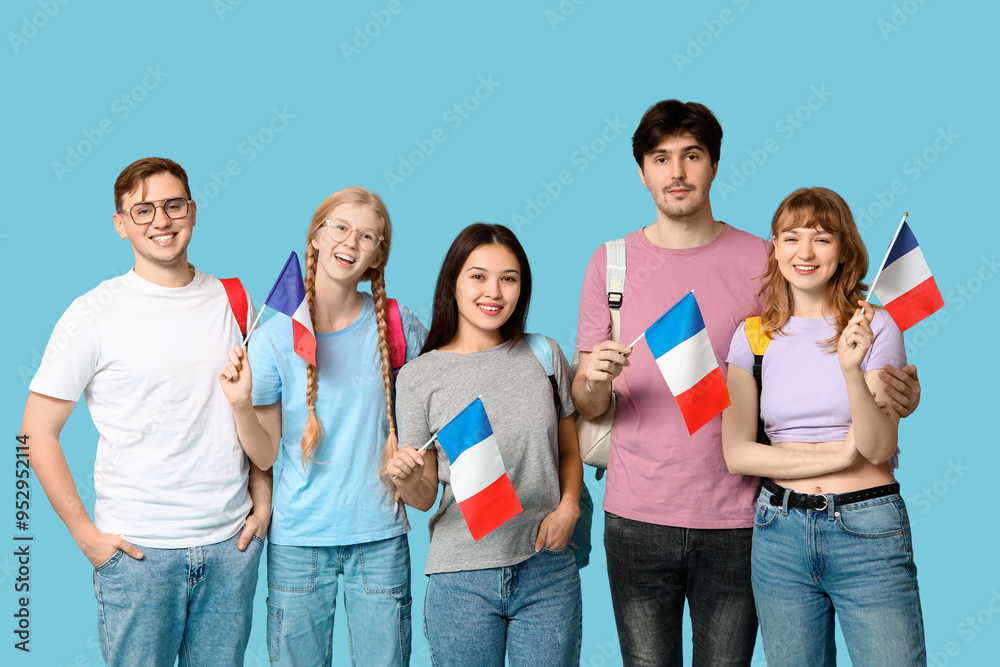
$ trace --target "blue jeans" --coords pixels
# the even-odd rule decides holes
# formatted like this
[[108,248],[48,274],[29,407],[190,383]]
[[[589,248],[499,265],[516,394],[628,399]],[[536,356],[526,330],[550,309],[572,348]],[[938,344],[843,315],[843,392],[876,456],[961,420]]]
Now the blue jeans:
[[658,525],[627,519],[606,511],[605,543],[612,600],[624,665],[680,667],[683,663],[682,625],[685,599],[689,602],[693,636],[692,664],[696,667],[750,665],[756,638],[757,621],[750,581],[751,529],[693,529]]
[[94,570],[94,589],[98,604],[98,636],[103,657],[110,667],[132,667],[139,665],[154,667],[172,667],[178,659],[180,667],[208,665],[243,665],[252,623],[252,602],[256,587],[263,540],[255,535],[244,552],[237,549],[238,536],[208,546],[171,549],[140,547],[145,557],[138,561],[120,551]]
[[436,666],[476,667],[503,667],[506,652],[510,667],[541,665],[548,667],[579,665],[582,633],[582,604],[580,579],[572,549],[568,547],[559,551],[544,550],[518,564],[504,567],[433,574],[429,576],[424,605],[424,629],[429,645],[432,663]]
[[376,666],[405,665],[409,663],[411,640],[410,562],[407,536],[403,534],[393,538],[350,546],[309,547],[268,544],[267,644],[271,662],[278,665],[331,666],[333,656],[332,642],[339,576],[343,575],[345,611],[347,618],[351,664]]
[[903,666],[926,665],[923,625],[906,507],[898,493],[836,507],[829,493],[827,508],[820,510],[787,508],[787,489],[781,506],[773,507],[769,501],[773,493],[763,488],[757,502],[753,542],[752,578],[768,665],[835,665],[834,614],[839,615],[841,627],[853,665]]

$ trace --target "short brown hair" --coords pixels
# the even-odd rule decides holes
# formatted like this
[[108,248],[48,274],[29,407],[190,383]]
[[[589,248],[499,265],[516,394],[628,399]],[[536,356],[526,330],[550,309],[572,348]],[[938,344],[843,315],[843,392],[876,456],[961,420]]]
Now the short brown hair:
[[719,162],[723,132],[720,124],[712,112],[704,105],[693,102],[683,103],[675,99],[660,101],[647,109],[632,139],[633,155],[638,165],[642,169],[644,157],[652,153],[664,138],[689,134],[708,149],[710,160],[713,165]]
[[180,165],[170,159],[155,157],[150,157],[137,160],[124,169],[119,175],[114,186],[115,210],[119,212],[125,195],[132,191],[143,181],[147,178],[158,173],[167,172],[177,177],[181,182],[185,190],[186,199],[191,199],[191,194],[186,173]]

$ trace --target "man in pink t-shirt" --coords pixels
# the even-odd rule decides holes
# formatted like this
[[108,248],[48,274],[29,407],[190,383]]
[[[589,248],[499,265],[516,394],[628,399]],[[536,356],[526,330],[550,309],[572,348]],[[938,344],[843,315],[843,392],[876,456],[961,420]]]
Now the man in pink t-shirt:
[[[578,412],[589,419],[602,415],[609,407],[612,380],[617,399],[604,507],[606,514],[605,542],[613,606],[625,665],[682,665],[681,630],[685,598],[691,605],[694,665],[750,665],[758,625],[750,582],[750,551],[757,478],[729,474],[723,457],[719,416],[690,436],[680,411],[644,341],[633,348],[611,340],[611,321],[606,284],[607,252],[604,245],[594,253],[587,268],[582,289],[577,344],[581,361],[571,389]],[[742,320],[763,310],[759,279],[766,269],[768,242],[713,218],[709,194],[718,166],[723,131],[713,113],[702,104],[665,100],[647,109],[631,141],[641,180],[652,196],[657,209],[656,222],[625,236],[626,277],[621,309],[621,341],[630,342],[688,292],[694,288],[713,349],[723,371],[733,334]],[[903,414],[920,399],[917,381],[896,370],[897,408]]]

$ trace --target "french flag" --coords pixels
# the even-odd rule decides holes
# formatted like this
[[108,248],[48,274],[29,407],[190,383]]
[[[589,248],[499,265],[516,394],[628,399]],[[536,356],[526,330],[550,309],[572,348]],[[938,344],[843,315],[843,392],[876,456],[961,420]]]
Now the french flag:
[[694,433],[730,405],[730,398],[699,308],[693,292],[690,292],[645,331],[644,336],[657,364],[677,402],[690,434]]
[[480,398],[476,398],[454,418],[437,432],[436,439],[449,459],[452,492],[475,541],[479,540],[523,510],[520,504],[506,470],[486,412]]
[[914,235],[904,220],[889,250],[881,271],[872,290],[900,329],[904,331],[943,307],[943,299]]
[[304,285],[297,254],[293,250],[265,302],[266,305],[290,317],[292,322],[294,352],[311,364],[316,365],[316,339],[306,299]]

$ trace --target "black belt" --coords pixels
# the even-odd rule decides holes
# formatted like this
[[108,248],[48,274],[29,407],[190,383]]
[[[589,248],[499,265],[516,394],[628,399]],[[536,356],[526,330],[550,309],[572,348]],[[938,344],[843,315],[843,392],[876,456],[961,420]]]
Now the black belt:
[[[898,481],[889,484],[841,494],[832,494],[834,507],[899,493],[900,487]],[[805,509],[824,510],[828,508],[828,499],[827,495],[801,493],[792,491],[789,496],[788,507]],[[771,506],[778,507],[783,505],[785,492],[789,490],[773,482],[765,479],[762,486],[772,493],[769,502]]]

